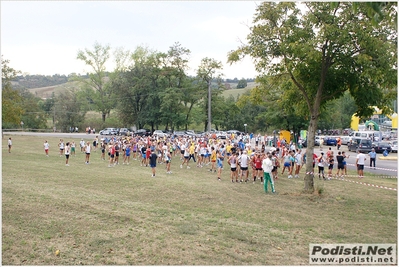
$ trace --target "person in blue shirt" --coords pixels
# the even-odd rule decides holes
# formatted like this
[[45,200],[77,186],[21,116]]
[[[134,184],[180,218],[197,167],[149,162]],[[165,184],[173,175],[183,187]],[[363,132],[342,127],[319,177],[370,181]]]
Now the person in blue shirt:
[[242,150],[246,149],[245,148],[245,145],[242,139],[240,139],[238,143],[239,148]]
[[375,170],[376,165],[375,167],[376,161],[376,153],[374,148],[372,148],[372,151],[368,153],[368,154],[370,158],[370,168],[373,167],[374,167]]

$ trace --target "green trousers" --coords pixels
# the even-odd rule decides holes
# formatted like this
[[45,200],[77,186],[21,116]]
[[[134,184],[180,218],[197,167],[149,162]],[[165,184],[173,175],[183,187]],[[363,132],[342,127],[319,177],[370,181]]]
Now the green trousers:
[[271,191],[274,193],[275,191],[273,179],[272,174],[267,172],[264,172],[264,188],[265,192],[268,192],[268,183],[270,182],[271,187]]

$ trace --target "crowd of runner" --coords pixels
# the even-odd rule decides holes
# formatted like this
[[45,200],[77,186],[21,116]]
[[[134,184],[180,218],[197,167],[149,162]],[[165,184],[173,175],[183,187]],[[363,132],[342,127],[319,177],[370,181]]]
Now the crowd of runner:
[[[182,137],[160,138],[153,136],[146,137],[134,136],[126,136],[122,137],[116,136],[100,138],[96,136],[92,142],[81,140],[78,145],[81,152],[85,154],[85,163],[89,165],[91,152],[100,151],[100,157],[110,168],[122,164],[128,165],[134,161],[140,162],[140,166],[152,168],[151,176],[155,177],[157,164],[164,164],[166,174],[172,174],[171,165],[171,160],[180,160],[179,167],[189,169],[193,167],[200,168],[215,174],[215,178],[220,181],[222,177],[222,172],[228,168],[229,176],[232,183],[255,183],[259,180],[264,186],[264,190],[268,192],[268,183],[271,187],[271,191],[275,193],[274,180],[279,179],[279,175],[287,174],[289,179],[294,178],[299,178],[301,169],[306,162],[306,153],[292,142],[288,143],[283,139],[277,141],[277,146],[267,147],[264,141],[258,136],[254,137],[249,135],[239,136],[230,135],[227,139],[219,139],[205,136],[200,138],[192,137]],[[313,171],[320,179],[329,180],[334,176],[343,176],[347,174],[345,152],[338,151],[336,158],[330,146],[325,157],[323,151],[319,155],[313,154],[313,168],[318,167],[318,175]],[[65,155],[66,159],[66,166],[69,166],[69,155],[76,155],[77,144],[70,142],[64,143],[62,138],[58,144],[60,156]],[[48,157],[49,144],[46,140],[43,146]],[[337,172],[333,173],[335,159],[337,163]],[[328,173],[324,172],[324,167],[328,167]]]

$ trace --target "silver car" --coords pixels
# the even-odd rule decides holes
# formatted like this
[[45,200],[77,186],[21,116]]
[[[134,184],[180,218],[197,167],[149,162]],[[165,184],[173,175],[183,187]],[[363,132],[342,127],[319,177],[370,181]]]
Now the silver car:
[[391,146],[391,151],[397,153],[397,145],[398,141],[396,140],[394,141],[392,141]]
[[156,130],[153,132],[153,136],[155,136],[159,138],[166,138],[168,135],[161,130]]

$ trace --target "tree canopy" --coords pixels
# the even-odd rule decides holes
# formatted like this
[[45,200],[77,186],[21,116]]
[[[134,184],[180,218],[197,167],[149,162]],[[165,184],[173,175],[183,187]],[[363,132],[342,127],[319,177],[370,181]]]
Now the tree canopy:
[[2,124],[3,126],[8,124],[13,125],[18,125],[21,121],[21,117],[24,112],[22,105],[22,99],[21,95],[19,91],[12,89],[11,82],[18,74],[20,72],[14,69],[9,66],[9,60],[7,60],[2,57],[2,118]]
[[[250,34],[247,37],[248,44],[244,44],[236,50],[229,53],[228,60],[232,63],[240,60],[243,56],[248,55],[254,59],[256,70],[261,73],[273,77],[280,85],[284,92],[284,97],[294,100],[290,102],[291,106],[301,114],[309,117],[307,158],[312,158],[313,153],[314,137],[321,110],[327,103],[342,96],[348,90],[353,97],[357,108],[356,113],[360,116],[370,116],[373,111],[372,106],[376,106],[387,112],[390,108],[390,102],[396,95],[397,71],[397,30],[391,21],[385,20],[375,25],[367,15],[368,6],[359,3],[355,10],[351,2],[339,2],[334,5],[324,2],[307,2],[303,4],[295,2],[263,2],[257,8]],[[307,175],[305,181],[305,191],[314,191],[312,175]],[[306,173],[312,172],[312,162],[308,161],[306,167]],[[387,12],[396,13],[395,8]]]

